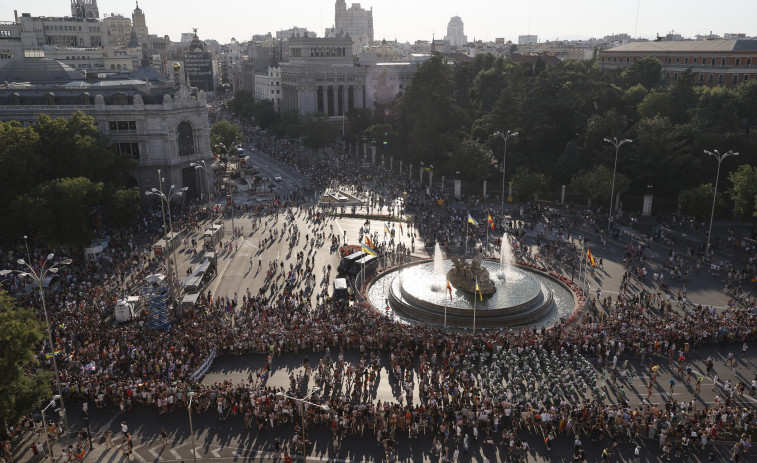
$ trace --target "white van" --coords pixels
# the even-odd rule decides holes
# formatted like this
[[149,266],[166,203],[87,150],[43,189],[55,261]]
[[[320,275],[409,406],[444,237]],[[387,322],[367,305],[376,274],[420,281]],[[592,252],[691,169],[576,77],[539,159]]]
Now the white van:
[[114,317],[117,323],[121,323],[130,321],[138,317],[142,310],[142,305],[138,296],[129,296],[125,299],[121,299],[117,301],[114,311]]

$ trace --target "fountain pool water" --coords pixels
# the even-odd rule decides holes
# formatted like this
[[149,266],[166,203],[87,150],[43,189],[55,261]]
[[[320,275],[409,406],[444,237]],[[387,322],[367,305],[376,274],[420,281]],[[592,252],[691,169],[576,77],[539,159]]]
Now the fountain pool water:
[[[392,269],[375,277],[366,290],[368,298],[375,308],[386,311],[397,320],[409,323],[420,322],[443,327],[445,318],[449,327],[464,329],[473,327],[473,311],[476,306],[476,328],[535,327],[550,326],[562,317],[568,317],[575,305],[573,293],[557,279],[546,274],[514,263],[506,266],[507,279],[493,278],[496,289],[494,294],[481,300],[468,292],[453,286],[451,296],[446,287],[444,274],[452,268],[452,262],[448,259],[435,259],[431,261],[416,262]],[[491,273],[500,273],[501,262],[485,261],[481,264]],[[441,260],[443,272],[439,273],[437,260]]]

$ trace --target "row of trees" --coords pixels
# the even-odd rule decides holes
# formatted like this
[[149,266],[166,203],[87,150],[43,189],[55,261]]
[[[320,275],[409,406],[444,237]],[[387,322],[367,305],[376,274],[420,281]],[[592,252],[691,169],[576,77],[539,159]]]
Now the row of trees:
[[133,222],[139,209],[139,193],[132,175],[134,162],[131,157],[118,154],[105,137],[99,133],[94,118],[78,111],[69,119],[40,115],[36,123],[25,126],[17,122],[0,122],[0,215],[5,218],[4,226],[0,228],[0,238],[16,242],[22,235],[29,235],[51,247],[80,247],[90,243],[96,230],[104,226],[122,227]]
[[[716,165],[702,150],[740,151],[741,157],[724,162],[721,191],[730,190],[732,197],[742,197],[742,192],[734,191],[730,175],[742,165],[757,165],[756,136],[748,130],[757,124],[757,82],[751,81],[731,89],[698,85],[695,74],[689,69],[673,81],[663,81],[660,61],[650,57],[639,60],[624,71],[604,69],[596,60],[582,61],[569,60],[548,68],[540,61],[534,66],[483,54],[470,61],[450,65],[439,54],[424,62],[413,76],[403,96],[377,110],[374,116],[361,109],[350,113],[345,137],[349,142],[376,141],[379,150],[416,164],[434,165],[442,174],[459,172],[463,179],[474,181],[497,177],[505,142],[493,133],[509,129],[520,133],[508,141],[507,172],[514,182],[532,171],[544,175],[544,190],[556,190],[565,183],[591,200],[609,199],[614,147],[602,141],[606,137],[630,138],[634,142],[621,147],[615,191],[643,195],[652,184],[656,196],[676,199],[685,190],[687,212],[700,214],[697,206],[689,208],[691,196],[714,180]],[[301,136],[306,132],[291,122],[297,115],[285,114],[265,118],[279,134]],[[752,198],[743,214],[750,215],[756,207]],[[231,108],[237,111],[242,105],[238,92]],[[258,102],[243,105],[254,108]]]

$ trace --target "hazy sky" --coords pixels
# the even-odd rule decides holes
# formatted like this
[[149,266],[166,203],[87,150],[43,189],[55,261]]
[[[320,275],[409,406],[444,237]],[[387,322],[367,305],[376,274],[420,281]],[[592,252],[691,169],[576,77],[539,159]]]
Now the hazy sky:
[[[457,14],[462,18],[468,39],[494,40],[497,36],[516,41],[518,35],[537,34],[540,41],[560,39],[599,37],[615,33],[627,33],[633,36],[652,37],[673,31],[692,38],[696,34],[736,32],[757,35],[757,0],[733,0],[721,4],[703,0],[574,0],[548,0],[511,2],[488,0],[457,1],[437,0],[433,2],[414,0],[365,0],[360,3],[363,8],[373,8],[375,37],[405,41],[445,36],[448,20]],[[139,0],[140,7],[145,13],[150,34],[169,35],[172,40],[179,41],[181,32],[190,32],[195,26],[201,39],[213,38],[225,44],[233,37],[240,41],[249,39],[253,34],[271,32],[296,26],[305,27],[323,37],[324,28],[333,26],[335,0]],[[0,20],[13,20],[13,9],[37,16],[55,16],[70,15],[70,0],[0,0]],[[98,0],[101,17],[114,13],[130,17],[136,2],[123,0]]]

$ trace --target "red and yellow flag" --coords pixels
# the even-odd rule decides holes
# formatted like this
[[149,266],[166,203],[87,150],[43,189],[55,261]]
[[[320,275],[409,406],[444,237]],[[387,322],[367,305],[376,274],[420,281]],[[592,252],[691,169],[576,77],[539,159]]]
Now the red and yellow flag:
[[365,239],[366,241],[366,245],[370,248],[374,250],[377,248],[375,246],[369,238],[367,235]]
[[493,221],[491,216],[489,213],[488,218],[488,222],[492,230],[494,229],[494,226]]
[[593,267],[596,267],[596,263],[592,254],[589,247],[588,249],[587,247],[587,258]]
[[446,287],[448,291],[450,298],[451,301],[452,299],[452,289],[449,280],[447,280],[446,285]]

